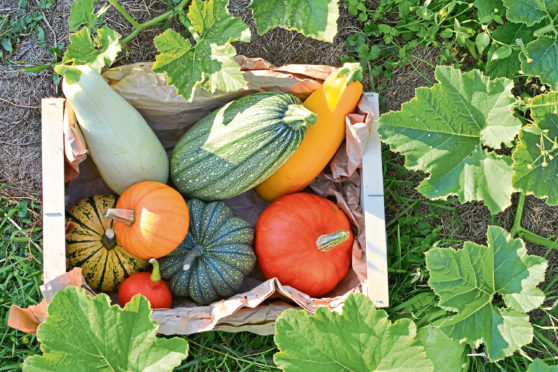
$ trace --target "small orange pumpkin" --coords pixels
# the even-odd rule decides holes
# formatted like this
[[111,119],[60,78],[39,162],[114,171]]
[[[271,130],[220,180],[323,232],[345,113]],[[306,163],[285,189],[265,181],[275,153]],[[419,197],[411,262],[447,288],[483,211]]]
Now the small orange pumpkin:
[[180,193],[166,184],[150,181],[143,181],[135,184],[124,191],[119,198],[114,209],[109,209],[106,215],[114,220],[113,227],[117,240],[124,249],[132,255],[143,259],[158,258],[166,255],[175,249],[185,239],[189,225],[189,213],[187,205]]

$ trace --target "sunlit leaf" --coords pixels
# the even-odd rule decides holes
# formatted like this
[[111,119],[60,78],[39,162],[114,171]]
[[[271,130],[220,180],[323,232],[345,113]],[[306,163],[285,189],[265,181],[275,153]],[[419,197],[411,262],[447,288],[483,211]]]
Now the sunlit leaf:
[[461,202],[477,200],[483,201],[492,213],[498,213],[511,204],[511,196],[513,189],[511,185],[512,161],[509,156],[499,155],[484,148],[486,146],[496,149],[511,142],[517,134],[522,123],[512,115],[512,110],[515,100],[511,92],[514,83],[510,80],[502,78],[491,80],[483,75],[477,70],[465,73],[447,66],[437,66],[436,77],[439,82],[430,88],[416,88],[416,98],[402,105],[401,111],[388,113],[381,116],[379,122],[379,132],[383,141],[389,144],[392,150],[402,153],[406,158],[406,167],[413,170],[420,170],[430,173],[429,177],[423,180],[417,188],[422,194],[432,199],[445,198],[450,195],[457,195]]
[[339,16],[339,7],[338,0],[253,0],[248,8],[252,9],[257,30],[259,34],[263,34],[275,27],[279,27],[300,32],[307,36],[320,40],[332,42],[337,32],[337,20]]
[[[499,227],[489,226],[487,234],[488,240],[486,247],[470,242],[465,242],[463,248],[457,251],[450,248],[434,248],[426,253],[426,264],[430,274],[429,285],[440,298],[439,306],[449,311],[457,312],[454,316],[442,320],[433,325],[439,326],[450,337],[457,340],[464,340],[476,348],[484,344],[490,360],[495,361],[505,358],[533,340],[533,328],[526,313],[541,305],[545,297],[544,292],[536,287],[544,279],[547,263],[543,257],[529,255],[522,240],[512,238],[508,232]],[[498,303],[499,295],[503,301]]]

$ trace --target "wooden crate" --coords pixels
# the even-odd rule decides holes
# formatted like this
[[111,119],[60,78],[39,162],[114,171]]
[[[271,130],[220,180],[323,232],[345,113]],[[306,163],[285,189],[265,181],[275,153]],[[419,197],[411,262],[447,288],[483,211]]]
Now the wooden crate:
[[[65,211],[63,123],[64,109],[64,98],[49,98],[42,101],[42,171],[43,193],[43,249],[44,283],[49,282],[66,272],[65,257]],[[379,118],[378,93],[363,93],[369,96],[373,104],[374,118],[370,135],[363,157],[361,200],[365,217],[367,280],[373,285],[369,285],[369,296],[378,308],[389,306],[386,233],[385,226],[381,145],[377,129],[377,119]]]

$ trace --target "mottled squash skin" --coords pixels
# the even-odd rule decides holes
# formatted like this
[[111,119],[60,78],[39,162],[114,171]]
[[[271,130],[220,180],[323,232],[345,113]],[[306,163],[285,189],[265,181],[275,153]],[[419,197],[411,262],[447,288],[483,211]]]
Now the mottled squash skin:
[[173,182],[180,191],[188,197],[206,200],[224,200],[240,194],[260,183],[268,177],[290,157],[302,141],[309,126],[317,120],[317,115],[303,107],[299,99],[286,93],[274,92],[265,92],[248,95],[230,102],[203,118],[185,133],[176,146],[171,157],[171,175]]
[[162,278],[166,280],[174,296],[184,296],[189,297],[200,305],[208,304],[220,299],[228,297],[236,293],[247,275],[251,272],[255,264],[256,257],[252,247],[254,236],[254,232],[249,223],[240,218],[235,216],[233,212],[225,203],[220,201],[207,204],[197,199],[193,199],[188,202],[190,214],[190,228],[185,240],[179,247],[166,256],[159,259],[160,270]]
[[67,222],[74,224],[74,229],[66,238],[66,256],[69,269],[76,267],[80,267],[88,285],[96,291],[112,292],[130,275],[147,269],[149,265],[148,261],[131,256],[117,243],[112,230],[112,219],[105,217],[107,209],[116,207],[116,197],[108,194],[98,194],[91,197],[83,199],[69,209],[66,214]]

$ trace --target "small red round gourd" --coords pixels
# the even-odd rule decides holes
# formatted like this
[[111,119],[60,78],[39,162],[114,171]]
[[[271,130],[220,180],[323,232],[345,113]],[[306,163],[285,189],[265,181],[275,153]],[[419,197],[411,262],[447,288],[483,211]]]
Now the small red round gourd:
[[264,210],[257,221],[255,239],[255,249],[258,263],[264,275],[268,278],[276,277],[284,285],[288,285],[314,297],[323,295],[334,289],[347,273],[351,262],[353,237],[347,217],[334,203],[317,195],[305,193],[297,193],[284,196],[276,200]]
[[170,289],[164,280],[161,279],[160,275],[159,266],[157,260],[151,258],[150,262],[153,266],[152,273],[146,272],[135,273],[123,281],[118,290],[118,295],[121,306],[125,306],[135,295],[140,294],[147,298],[152,308],[170,308],[172,301],[172,295]]
[[187,205],[180,193],[168,185],[158,182],[144,181],[135,184],[124,191],[120,196],[116,204],[116,208],[108,210],[107,216],[114,220],[113,227],[117,240],[128,253],[136,257],[145,259],[158,258],[166,255],[178,247],[187,235],[189,224],[189,213]]

